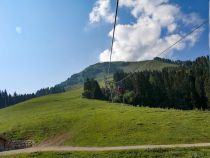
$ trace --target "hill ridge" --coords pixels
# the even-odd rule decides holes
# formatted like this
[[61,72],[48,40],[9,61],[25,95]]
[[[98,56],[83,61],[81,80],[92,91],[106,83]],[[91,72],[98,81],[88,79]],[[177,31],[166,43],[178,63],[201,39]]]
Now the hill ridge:
[[[168,61],[169,60],[164,60],[160,58],[158,58],[153,60],[137,61],[130,61],[126,62],[124,61],[120,61],[112,62],[110,72],[111,76],[112,75],[118,71],[122,70],[125,72],[131,72],[137,69],[140,71],[149,70],[161,70],[166,67],[174,67],[180,65],[176,63]],[[56,86],[60,86],[65,88],[69,88],[76,85],[83,83],[87,78],[91,78],[99,80],[103,80],[106,73],[106,70],[108,66],[109,62],[101,62],[103,63],[98,62],[98,63],[90,65],[80,72],[72,75],[68,79],[61,83],[56,85]]]

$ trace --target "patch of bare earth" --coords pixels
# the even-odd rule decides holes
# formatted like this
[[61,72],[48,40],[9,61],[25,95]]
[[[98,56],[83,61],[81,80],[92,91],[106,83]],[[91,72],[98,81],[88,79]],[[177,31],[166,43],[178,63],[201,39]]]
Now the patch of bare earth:
[[63,145],[66,140],[69,139],[70,136],[69,133],[60,133],[62,134],[58,134],[44,141],[40,144],[39,143],[38,147],[46,147],[55,146],[59,146]]

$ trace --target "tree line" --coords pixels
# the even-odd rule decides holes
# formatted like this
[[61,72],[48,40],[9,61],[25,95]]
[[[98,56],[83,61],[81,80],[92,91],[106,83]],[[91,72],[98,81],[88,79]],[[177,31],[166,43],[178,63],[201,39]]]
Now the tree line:
[[[209,57],[200,57],[193,61],[182,62],[180,61],[169,61],[167,58],[167,62],[175,63],[179,63],[177,67],[171,67],[165,68],[161,71],[146,71],[131,73],[124,73],[122,70],[114,74],[114,81],[117,82],[124,78],[125,76],[130,75],[132,76],[121,82],[113,85],[113,90],[112,88],[114,102],[123,102],[135,106],[145,106],[152,107],[169,108],[189,110],[194,109],[201,109],[203,110],[210,109],[210,85],[209,62]],[[110,92],[106,89],[102,88],[99,90],[102,94],[100,98],[110,100]],[[90,93],[96,88],[87,86],[85,91]],[[156,60],[165,60],[160,58],[159,58]],[[94,96],[89,96],[89,98],[94,98]],[[89,79],[85,84],[90,81]]]
[[64,88],[63,88],[59,86],[55,86],[55,87],[48,88],[44,88],[39,90],[35,93],[29,94],[20,94],[20,95],[15,92],[13,95],[8,93],[6,90],[2,91],[0,91],[0,108],[4,108],[12,105],[18,104],[18,103],[26,101],[30,99],[38,97],[47,95],[52,94],[61,93],[65,91]]

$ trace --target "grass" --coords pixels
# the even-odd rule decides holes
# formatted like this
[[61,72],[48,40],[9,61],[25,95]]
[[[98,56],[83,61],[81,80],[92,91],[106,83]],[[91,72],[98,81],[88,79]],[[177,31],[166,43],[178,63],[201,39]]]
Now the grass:
[[[146,60],[148,61],[132,62],[113,62],[111,66],[116,67],[121,70],[122,70],[127,73],[135,71],[143,71],[147,70],[154,71],[154,70],[156,71],[160,71],[164,68],[169,67],[176,67],[179,65],[167,63],[161,61],[153,60]],[[96,78],[97,80],[97,78],[102,79],[104,79],[104,73],[99,74]],[[95,67],[96,69],[98,65],[95,65]],[[103,66],[102,71],[104,68]],[[94,67],[93,65],[92,67]]]
[[143,107],[135,107],[118,104],[113,104],[103,101],[93,100],[89,100],[81,98],[81,88],[78,88],[65,93],[38,98],[22,103],[15,106],[0,110],[0,133],[5,133],[10,139],[31,139],[36,141],[37,144],[47,140],[51,140],[55,139],[55,144],[60,135],[64,135],[59,139],[63,139],[59,145],[86,146],[115,146],[132,145],[155,144],[197,143],[210,142],[210,112],[194,111],[185,111],[147,108]]
[[[115,73],[120,70],[122,70],[128,73],[131,72],[136,71],[153,70],[157,70],[159,71],[166,67],[176,67],[179,65],[167,63],[162,61],[152,60],[147,60],[149,61],[131,62],[112,62],[111,67],[110,77]],[[58,85],[60,85],[67,86],[65,85],[71,86],[75,85],[82,84],[84,79],[82,78],[93,78],[98,80],[99,81],[104,80],[104,76],[108,75],[107,74],[108,63],[107,62],[105,63],[99,63],[92,65],[91,65],[85,69],[81,72],[73,75],[66,81]]]
[[8,156],[4,156],[0,157],[1,158],[50,158],[99,158],[163,158],[161,157],[168,158],[209,158],[210,156],[210,149],[208,148],[200,149],[202,148],[197,148],[193,149],[166,149],[146,150],[139,150],[121,151],[101,152],[40,152],[28,154],[18,155]]
[[151,70],[156,70],[160,71],[164,68],[169,67],[175,67],[179,66],[175,64],[171,64],[160,61],[154,60],[147,60],[149,61],[133,62],[127,62],[125,66],[121,66],[120,69],[124,70],[126,72],[131,72],[135,70],[142,71],[149,70],[153,71]]

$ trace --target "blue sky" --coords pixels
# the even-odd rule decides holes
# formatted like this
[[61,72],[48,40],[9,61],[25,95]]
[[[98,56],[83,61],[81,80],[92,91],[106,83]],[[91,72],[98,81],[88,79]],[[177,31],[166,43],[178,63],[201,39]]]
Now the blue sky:
[[[6,89],[10,92],[27,93],[34,92],[42,87],[52,86],[65,80],[73,74],[78,72],[89,65],[99,62],[99,54],[109,47],[110,43],[110,39],[107,34],[109,33],[112,28],[112,23],[101,22],[96,24],[90,24],[89,19],[89,15],[96,1],[92,0],[35,0],[20,0],[16,1],[12,0],[0,0],[0,70],[1,74],[0,81],[0,90]],[[179,59],[193,59],[198,56],[205,55],[208,53],[208,29],[205,29],[201,36],[199,41],[194,47],[181,50],[174,56]],[[179,5],[184,12],[197,12],[202,19],[208,19],[208,0],[202,0],[202,4],[199,0],[171,0],[172,3]],[[127,8],[121,8],[119,15],[119,23],[130,23],[135,20],[130,14]]]

